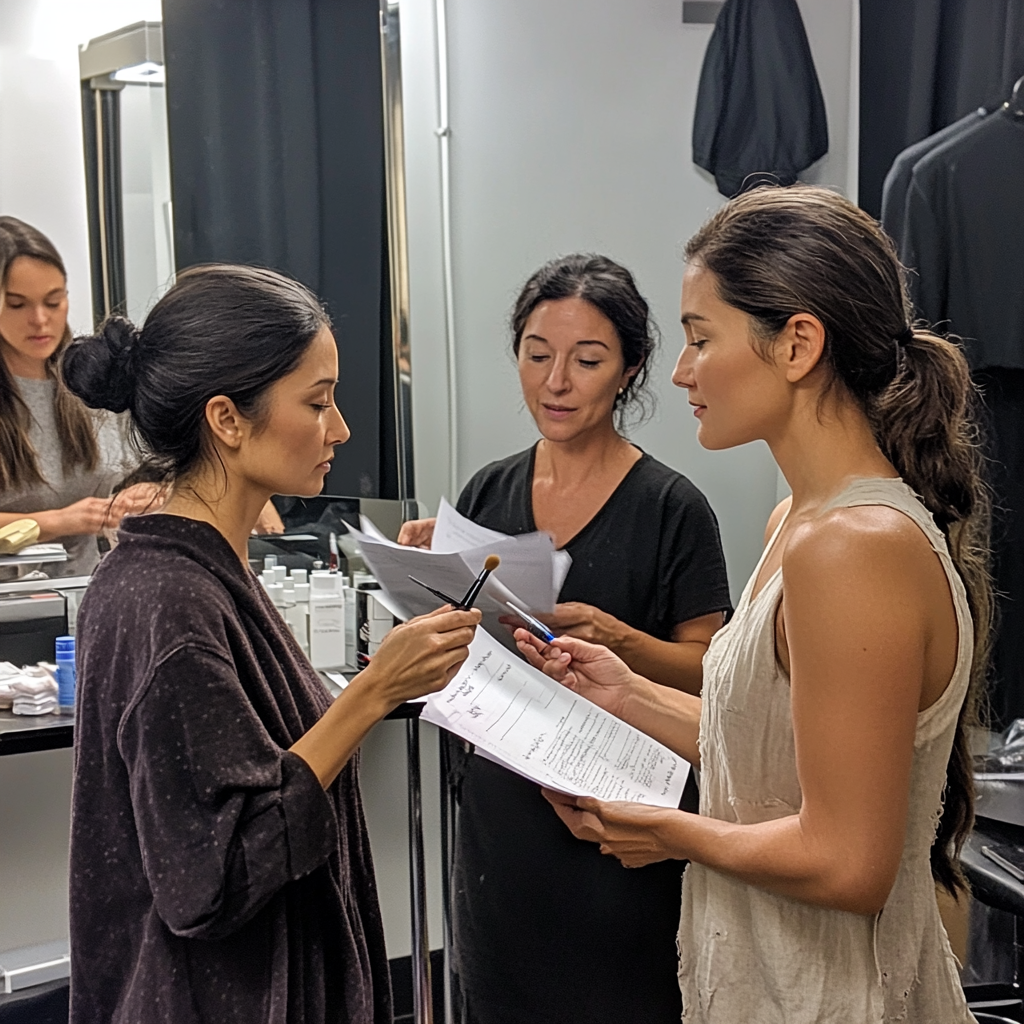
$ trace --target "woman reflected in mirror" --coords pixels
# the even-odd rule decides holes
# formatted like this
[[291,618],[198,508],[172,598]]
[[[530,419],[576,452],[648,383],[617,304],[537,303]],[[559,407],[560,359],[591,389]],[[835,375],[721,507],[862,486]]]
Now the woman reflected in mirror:
[[40,542],[62,542],[68,553],[68,561],[47,567],[51,575],[72,576],[88,575],[101,558],[96,538],[105,529],[116,529],[124,515],[151,508],[157,490],[147,484],[123,490],[111,501],[111,489],[132,467],[122,428],[114,417],[91,411],[64,385],[60,360],[72,339],[68,321],[69,303],[66,272],[62,258],[49,239],[33,227],[11,216],[0,217],[0,416],[0,527],[26,517],[38,522]]

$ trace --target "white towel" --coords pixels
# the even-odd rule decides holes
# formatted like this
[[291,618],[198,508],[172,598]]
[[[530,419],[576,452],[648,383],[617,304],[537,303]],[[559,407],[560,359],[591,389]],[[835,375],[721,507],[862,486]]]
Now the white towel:
[[14,697],[12,710],[15,715],[30,715],[35,716],[55,713],[58,707],[56,697],[51,694],[44,694],[33,696],[19,694]]
[[38,665],[25,667],[18,675],[7,680],[8,685],[15,695],[22,694],[27,696],[56,695],[59,690],[55,678],[44,668]]

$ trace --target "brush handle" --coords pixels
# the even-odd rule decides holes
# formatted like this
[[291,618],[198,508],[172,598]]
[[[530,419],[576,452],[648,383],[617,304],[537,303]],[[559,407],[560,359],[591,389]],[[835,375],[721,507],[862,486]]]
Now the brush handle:
[[469,610],[473,605],[491,571],[485,568],[478,576],[463,599],[457,607],[461,610]]

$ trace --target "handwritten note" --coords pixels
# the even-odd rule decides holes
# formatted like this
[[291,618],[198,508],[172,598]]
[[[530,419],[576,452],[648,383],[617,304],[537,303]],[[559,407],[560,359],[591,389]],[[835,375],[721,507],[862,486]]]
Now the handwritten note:
[[422,717],[474,744],[480,754],[544,786],[570,794],[677,807],[690,768],[687,762],[663,745],[550,678],[506,650],[483,630],[478,628],[466,663],[445,689],[427,698]]

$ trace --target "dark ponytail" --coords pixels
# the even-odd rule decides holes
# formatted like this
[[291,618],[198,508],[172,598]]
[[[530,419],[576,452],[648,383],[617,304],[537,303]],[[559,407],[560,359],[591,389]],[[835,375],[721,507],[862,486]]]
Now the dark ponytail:
[[713,273],[721,299],[750,316],[763,353],[795,313],[812,312],[826,328],[823,362],[830,372],[829,386],[843,388],[864,408],[879,446],[907,484],[919,494],[948,541],[951,558],[967,590],[974,626],[974,654],[971,685],[960,714],[948,767],[943,812],[931,853],[932,876],[953,895],[966,887],[958,856],[973,824],[973,776],[966,732],[976,723],[988,658],[992,603],[988,541],[990,502],[973,411],[975,392],[964,355],[957,345],[911,323],[912,309],[905,284],[905,274],[892,243],[875,220],[835,192],[809,186],[759,188],[734,198],[715,214],[688,243],[685,255]]
[[212,453],[204,414],[209,399],[221,394],[231,399],[242,414],[258,421],[264,410],[264,395],[274,383],[295,369],[315,336],[331,322],[314,295],[300,283],[269,269],[229,265],[210,265],[191,268],[179,274],[176,282],[151,310],[141,331],[122,318],[110,318],[94,336],[77,339],[65,354],[64,371],[69,388],[91,408],[130,412],[133,435],[152,475],[168,481],[179,481],[191,474]]

